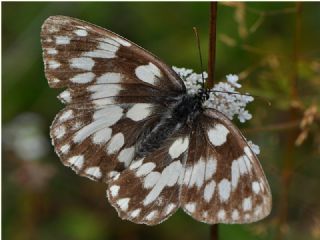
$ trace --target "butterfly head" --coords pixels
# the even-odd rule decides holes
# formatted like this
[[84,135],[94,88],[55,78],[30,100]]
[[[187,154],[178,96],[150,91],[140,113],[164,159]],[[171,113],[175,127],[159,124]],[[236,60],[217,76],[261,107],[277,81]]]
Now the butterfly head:
[[207,100],[208,100],[210,96],[209,94],[209,90],[205,88],[200,88],[198,91],[197,95],[196,95],[199,99],[201,102],[202,103],[203,103]]

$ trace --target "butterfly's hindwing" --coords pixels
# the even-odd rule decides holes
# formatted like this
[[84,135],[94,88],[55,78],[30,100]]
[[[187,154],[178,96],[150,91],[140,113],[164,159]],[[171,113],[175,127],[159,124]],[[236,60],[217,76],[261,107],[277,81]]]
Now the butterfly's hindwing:
[[[120,171],[127,167],[133,157],[136,141],[139,137],[142,130],[152,126],[158,117],[152,115],[152,109],[148,109],[149,105],[135,104],[127,104],[125,105],[108,105],[100,109],[94,109],[85,111],[69,107],[65,108],[58,114],[51,127],[51,135],[56,151],[65,165],[69,166],[79,174],[83,175],[95,180],[105,181],[114,176],[116,172]],[[140,109],[140,115],[134,114]],[[95,169],[95,174],[90,173]]]
[[116,208],[120,217],[137,223],[141,223],[149,225],[153,225],[158,224],[166,219],[171,215],[179,208],[180,204],[179,194],[181,181],[182,181],[184,165],[186,160],[189,144],[189,129],[183,129],[166,140],[160,148],[140,159],[136,159],[131,163],[130,167],[123,172],[116,178],[110,182],[107,192],[110,203]]
[[269,187],[259,162],[238,129],[222,114],[212,109],[207,109],[196,123],[196,129],[191,136],[191,145],[185,171],[180,200],[184,210],[196,219],[200,221],[212,224],[215,223],[247,223],[256,221],[268,215],[271,209],[271,195]]

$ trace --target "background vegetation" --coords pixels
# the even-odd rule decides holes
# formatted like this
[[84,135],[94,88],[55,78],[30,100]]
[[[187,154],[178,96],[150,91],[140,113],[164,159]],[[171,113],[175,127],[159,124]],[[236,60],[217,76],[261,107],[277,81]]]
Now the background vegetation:
[[[120,220],[115,211],[107,202],[105,195],[105,186],[77,176],[70,169],[63,167],[51,146],[48,131],[55,114],[63,107],[56,98],[59,90],[50,89],[44,76],[39,34],[41,25],[48,16],[59,14],[76,17],[109,29],[137,43],[157,55],[170,65],[192,68],[199,72],[199,60],[192,27],[198,26],[205,62],[207,57],[209,13],[209,3],[30,3],[14,3],[4,2],[2,6],[2,117],[3,128],[2,143],[3,238],[13,240],[34,240],[69,239],[73,240],[106,239],[209,239],[209,226],[195,221],[185,214],[181,210],[159,226],[147,227]],[[223,3],[218,6],[216,77],[220,81],[228,73],[239,73],[245,91],[268,98],[273,105],[269,106],[258,99],[250,107],[254,117],[247,125],[239,125],[244,131],[246,136],[261,147],[260,159],[270,183],[273,195],[273,210],[269,217],[257,223],[246,225],[219,225],[220,239],[320,239],[320,184],[319,177],[320,133],[319,129],[320,57],[320,8],[319,3]]]

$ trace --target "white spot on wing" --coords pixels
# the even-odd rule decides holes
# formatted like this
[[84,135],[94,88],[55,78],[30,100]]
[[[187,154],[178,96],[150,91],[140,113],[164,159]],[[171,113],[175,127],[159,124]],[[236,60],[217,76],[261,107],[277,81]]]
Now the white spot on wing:
[[181,137],[179,138],[173,142],[169,149],[169,153],[172,159],[178,158],[182,153],[186,151],[189,145],[189,138],[187,137],[183,138]]
[[225,210],[221,209],[221,211],[220,209],[217,215],[218,219],[220,220],[224,220],[225,218],[226,213]]
[[46,49],[47,53],[47,54],[51,55],[55,55],[59,52],[54,48],[48,48]]
[[119,47],[120,45],[120,44],[114,40],[110,38],[99,38],[98,40],[102,42],[103,42]]
[[144,176],[150,173],[156,166],[153,162],[150,162],[146,163],[140,166],[136,173],[136,176],[139,177]]
[[244,198],[242,203],[243,211],[250,211],[252,208],[252,202],[251,197],[246,197],[248,198]]
[[102,98],[104,98],[113,97],[118,95],[121,89],[121,85],[117,84],[108,84],[107,86],[105,85],[94,85],[87,88],[91,93],[92,91],[91,98],[92,99],[106,100]]
[[68,144],[64,144],[66,145],[62,145],[60,148],[61,153],[64,154],[68,153],[70,149],[70,145]]
[[132,170],[137,168],[141,166],[143,162],[144,158],[141,158],[141,159],[133,161],[130,166],[129,169]]
[[155,210],[151,212],[146,216],[146,220],[150,221],[154,219],[158,213],[158,212],[159,211]]
[[80,57],[78,58],[73,58],[70,60],[70,64],[72,68],[76,68],[84,70],[91,71],[94,65],[95,65],[95,61],[91,58],[85,57]]
[[208,180],[209,179],[215,174],[217,166],[217,160],[212,158],[210,155],[210,158],[207,160],[206,165],[205,176],[205,180]]
[[123,199],[119,199],[117,202],[117,204],[122,211],[127,211],[129,202],[130,200],[130,198],[121,198]]
[[134,156],[135,148],[133,147],[129,147],[131,148],[125,148],[121,150],[118,156],[118,160],[121,162],[123,162],[126,168],[129,165],[132,160]]
[[48,60],[48,67],[51,69],[55,69],[61,66],[62,65],[58,62],[54,60],[50,60],[49,62]]
[[192,203],[188,203],[184,205],[184,209],[186,209],[189,213],[193,213],[195,211],[196,205],[193,201]]
[[88,32],[86,30],[82,29],[77,29],[79,30],[75,30],[74,33],[79,36],[83,37],[87,36]]
[[144,188],[149,189],[153,187],[154,187],[154,186],[157,182],[161,176],[162,175],[158,172],[151,172],[145,177],[144,182]]
[[59,99],[66,103],[70,103],[72,98],[71,97],[70,91],[68,90],[66,90],[62,92],[58,97]]
[[240,156],[238,159],[238,162],[240,175],[246,174],[247,173],[247,169],[244,158],[242,157],[244,156]]
[[240,174],[238,160],[233,160],[231,168],[231,177],[232,189],[235,190],[237,186],[240,176]]
[[118,133],[112,137],[107,147],[107,150],[108,154],[113,154],[117,152],[117,151],[121,149],[121,148],[124,144],[124,135],[120,132]]
[[111,196],[116,197],[118,194],[120,187],[121,186],[115,185],[114,185],[110,187],[110,190]]
[[192,169],[194,169],[190,166],[191,167],[187,167],[185,171],[184,176],[183,183],[186,185],[188,185],[190,181],[192,174]]
[[134,218],[138,217],[141,211],[140,207],[139,209],[137,209],[133,210],[130,214],[131,217]]
[[135,73],[138,78],[143,81],[150,84],[155,85],[157,78],[159,78],[161,77],[161,73],[159,68],[152,63],[147,64],[149,65],[143,65],[139,66],[135,69]]
[[73,112],[70,108],[70,110],[68,110],[62,113],[59,118],[59,121],[62,122],[66,121],[72,118],[73,116]]
[[231,215],[232,219],[233,220],[235,221],[239,219],[239,211],[235,209],[232,211],[232,217]]
[[107,127],[107,128],[102,129],[97,131],[98,132],[95,132],[92,139],[93,141],[93,143],[98,144],[105,143],[110,140],[112,133],[112,129]]
[[96,49],[96,50],[83,53],[82,56],[88,57],[99,58],[105,58],[109,59],[110,58],[114,58],[116,53],[112,52],[106,50]]
[[68,160],[68,165],[73,168],[72,169],[76,171],[82,168],[84,161],[84,156],[82,155],[75,155],[77,156],[70,157]]
[[[76,132],[73,138],[73,141],[77,143],[81,142],[87,138],[88,137],[104,128],[109,126],[110,122],[110,119],[105,119],[99,118],[101,119],[96,120],[85,126],[83,128]],[[98,141],[102,140],[99,135],[97,135],[95,141]]]
[[100,49],[114,53],[117,52],[118,48],[118,46],[115,46],[107,43],[101,42],[100,41],[98,48]]
[[130,44],[127,40],[126,42],[125,40],[118,37],[110,37],[119,43],[124,46],[129,47],[131,46],[131,42]]
[[120,106],[114,105],[108,105],[101,109],[100,109],[95,112],[94,111],[93,118],[94,120],[98,120],[105,119],[106,121],[107,126],[111,126],[121,119],[123,111],[123,110]]
[[215,146],[220,146],[224,144],[227,140],[227,136],[229,132],[229,131],[226,127],[221,124],[216,124],[215,126],[208,131],[208,136],[211,143]]
[[195,163],[193,167],[192,174],[189,184],[189,187],[193,187],[191,186],[195,185],[199,188],[198,189],[202,187],[204,181],[205,173],[205,162],[201,157],[200,160],[196,163]]
[[218,185],[219,191],[219,193],[220,201],[223,202],[227,201],[229,199],[231,191],[231,185],[229,180],[225,179],[223,179],[223,181],[222,179]]
[[252,189],[254,193],[258,194],[260,191],[260,186],[258,182],[257,181],[253,181],[255,182],[252,182]]
[[85,73],[81,73],[76,75],[70,79],[71,82],[83,84],[91,82],[94,79],[95,75],[95,74],[91,72],[87,72]]
[[64,45],[69,44],[71,39],[67,36],[58,36],[54,37],[56,38],[56,44],[59,45]]
[[100,99],[97,99],[91,102],[98,108],[103,107],[107,105],[114,104],[115,104],[114,98],[104,98]]
[[205,201],[209,202],[212,199],[216,185],[215,181],[213,180],[208,183],[207,184],[204,189],[204,197]]
[[55,127],[54,132],[54,136],[59,139],[63,137],[65,135],[66,131],[66,129],[64,125],[60,125],[62,126]]
[[122,74],[113,72],[110,72],[106,73],[102,75],[97,78],[97,82],[98,84],[109,83],[120,83],[121,81],[121,75]]
[[88,175],[93,177],[93,179],[100,179],[102,175],[100,168],[101,167],[94,166],[96,167],[90,167],[85,170],[85,173]]
[[156,184],[146,197],[143,202],[145,206],[156,200],[166,185],[167,186],[172,186],[177,182],[179,177],[182,172],[183,168],[180,162],[181,161],[174,161],[169,165],[164,168],[159,179]]
[[150,115],[151,111],[151,104],[143,103],[136,103],[138,104],[134,104],[128,111],[126,116],[131,119],[135,121],[139,121],[144,119]]
[[117,179],[120,175],[118,171],[112,171],[110,172],[109,172],[108,176],[111,178],[116,180],[116,177]]
[[165,211],[166,215],[170,214],[176,207],[176,204],[172,203],[169,203],[167,206]]

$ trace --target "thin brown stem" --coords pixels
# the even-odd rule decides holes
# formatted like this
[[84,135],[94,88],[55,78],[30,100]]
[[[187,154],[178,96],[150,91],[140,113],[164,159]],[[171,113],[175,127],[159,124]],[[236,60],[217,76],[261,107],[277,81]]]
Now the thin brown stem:
[[218,224],[213,224],[212,226],[211,224],[210,231],[210,240],[218,240]]
[[210,5],[210,16],[209,43],[209,48],[208,67],[208,78],[206,86],[210,89],[213,87],[215,78],[215,66],[216,46],[216,34],[217,14],[217,2],[211,2]]
[[[216,57],[215,59],[216,53],[216,35],[217,15],[217,2],[211,2],[210,5],[210,16],[209,43],[209,47],[208,68],[208,79],[206,83],[206,88],[210,89],[213,87],[215,78],[215,69]],[[218,224],[212,224],[210,228],[210,239],[213,240],[218,240]]]
[[[287,223],[289,203],[289,194],[293,176],[295,161],[295,152],[295,142],[298,135],[297,129],[291,129],[286,135],[286,139],[284,139],[286,143],[284,150],[282,174],[281,173],[282,183],[281,188],[281,193],[279,201],[278,226],[279,226],[278,231],[276,237],[277,240],[282,240],[285,236],[285,231]],[[292,61],[292,75],[290,79],[290,87],[291,85],[290,93],[292,102],[298,100],[298,91],[297,84],[299,75],[298,68],[299,61],[300,57],[300,47],[301,25],[301,21],[302,3],[297,1],[296,6],[296,14],[294,44],[293,48]],[[295,121],[300,118],[297,109],[292,107],[288,113],[289,121]]]

